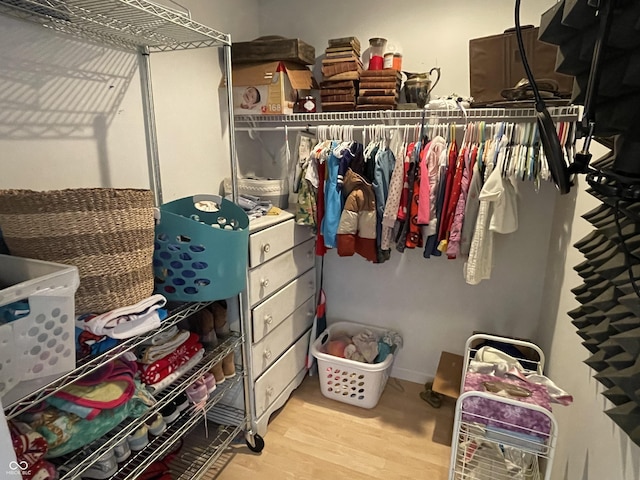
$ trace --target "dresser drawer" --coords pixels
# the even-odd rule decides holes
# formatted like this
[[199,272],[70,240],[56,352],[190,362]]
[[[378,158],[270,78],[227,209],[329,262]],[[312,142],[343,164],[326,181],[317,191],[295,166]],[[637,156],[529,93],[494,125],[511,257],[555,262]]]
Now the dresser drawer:
[[[253,342],[257,342],[274,329],[295,310],[307,300],[311,297],[312,304],[315,298],[315,291],[316,269],[311,269],[284,287],[252,310],[252,324]],[[316,310],[312,307],[312,313]]]
[[256,416],[259,417],[269,406],[305,366],[309,345],[310,331],[304,335],[261,376],[255,383]]
[[311,239],[306,242],[301,244],[271,260],[249,271],[249,302],[252,307],[275,292],[287,283],[313,267],[315,262],[314,246],[315,242]]
[[273,363],[303,332],[310,328],[313,322],[314,312],[314,297],[312,297],[297,309],[276,328],[267,335],[260,341],[256,343],[252,346],[252,365],[254,378],[257,377]]
[[251,269],[277,256],[287,250],[313,237],[313,232],[310,228],[303,226],[299,226],[291,219],[265,229],[259,231],[250,235],[249,240],[249,265]]

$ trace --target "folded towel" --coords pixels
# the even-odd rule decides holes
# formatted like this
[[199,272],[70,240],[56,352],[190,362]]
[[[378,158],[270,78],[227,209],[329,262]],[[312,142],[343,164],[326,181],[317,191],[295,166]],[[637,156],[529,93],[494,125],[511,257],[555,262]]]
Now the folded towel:
[[168,329],[153,336],[143,341],[141,345],[146,346],[163,344],[173,338],[179,331],[178,327],[175,324]]
[[199,350],[204,347],[199,342],[199,336],[194,333],[190,333],[187,340],[169,355],[148,365],[141,365],[141,379],[143,383],[150,384],[156,383],[166,376],[171,373],[184,364],[188,362],[193,355]]
[[145,333],[159,327],[161,319],[166,317],[166,311],[160,310],[166,303],[166,298],[161,295],[154,295],[133,305],[122,307],[99,315],[91,314],[82,315],[76,319],[76,326],[97,335],[106,335],[112,338],[119,339],[125,339]]
[[158,393],[167,387],[198,364],[203,359],[205,350],[202,347],[189,361],[159,382],[152,385],[147,385],[147,389],[153,394]]
[[138,362],[144,364],[151,364],[165,357],[173,352],[190,338],[190,331],[182,330],[162,344],[143,347],[138,354]]

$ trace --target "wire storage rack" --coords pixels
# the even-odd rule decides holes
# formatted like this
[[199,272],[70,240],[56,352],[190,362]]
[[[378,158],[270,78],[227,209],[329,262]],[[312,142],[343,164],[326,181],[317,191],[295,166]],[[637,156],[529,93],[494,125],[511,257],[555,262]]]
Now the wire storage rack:
[[[513,122],[526,122],[535,121],[536,111],[532,108],[485,108],[453,109],[445,110],[434,110],[430,109],[416,110],[395,110],[351,112],[305,113],[283,115],[236,115],[234,119],[237,131],[268,131],[276,129],[284,129],[283,124],[292,129],[303,129],[319,125],[328,125],[349,123],[359,125],[374,123],[384,124],[388,129],[400,124],[419,123],[423,120],[428,123],[463,123],[475,121],[498,122],[504,121]],[[565,106],[549,108],[550,113],[555,121],[577,121],[580,111],[579,106]]]
[[[163,197],[151,77],[150,59],[153,53],[215,47],[222,49],[224,59],[223,66],[228,122],[228,136],[233,199],[237,200],[237,158],[235,142],[231,69],[231,36],[194,21],[189,13],[166,7],[147,0],[0,0],[0,15],[34,23],[52,32],[60,33],[85,42],[135,52],[138,57],[150,186],[153,192],[156,206],[163,204]],[[218,387],[209,398],[204,409],[205,413],[218,404],[234,385],[243,384],[245,405],[249,396],[247,378],[244,367],[246,363],[245,319],[240,318],[240,331],[230,336],[214,350],[206,353],[202,361],[171,386],[156,396],[157,403],[139,418],[126,420],[100,439],[65,457],[56,460],[60,467],[60,478],[65,479],[76,479],[103,455],[175,398],[214,364],[230,353],[240,348],[242,361],[237,367],[238,375]],[[206,306],[208,302],[179,305],[159,328],[149,333],[121,342],[114,350],[78,362],[74,370],[63,376],[47,383],[28,395],[18,395],[4,404],[6,418],[13,418],[24,412],[34,403],[45,399],[70,383],[90,374],[106,363],[120,357],[146,340],[168,329]],[[137,479],[148,465],[165,454],[180,439],[207,416],[188,408],[161,436],[157,437],[120,467],[115,479]],[[244,434],[247,445],[256,452],[264,447],[263,439],[253,432],[250,414],[236,408],[234,426],[230,431]],[[203,451],[211,457],[198,459],[202,465],[211,465],[232,440],[231,436],[214,436]],[[206,471],[204,466],[197,475]]]
[[[238,334],[233,334],[212,351],[206,353],[201,362],[168,388],[155,395],[157,403],[142,416],[134,420],[127,419],[119,426],[83,449],[77,450],[56,462],[60,473],[60,480],[77,478],[95,462],[101,456],[112,449],[140,426],[144,424],[146,420],[166,406],[196,380],[228,354],[236,349],[240,345],[242,340]],[[171,445],[192,427],[203,419],[203,415],[190,408],[182,413],[178,421],[172,423],[164,434],[154,439],[142,450],[131,457],[125,463],[121,465],[115,478],[134,479],[150,464],[156,459],[161,457]],[[229,391],[242,379],[242,369],[238,367],[239,373],[230,381],[226,381],[217,387],[207,401],[204,411],[208,411]]]
[[508,397],[487,391],[473,390],[463,391],[470,364],[478,350],[477,346],[485,342],[497,342],[533,352],[533,358],[523,356],[516,358],[523,367],[524,373],[543,373],[545,359],[543,351],[533,343],[490,335],[478,334],[467,339],[461,387],[462,394],[456,402],[450,466],[449,480],[550,480],[557,438],[557,423],[552,412],[548,409],[533,403],[525,403],[516,397]]

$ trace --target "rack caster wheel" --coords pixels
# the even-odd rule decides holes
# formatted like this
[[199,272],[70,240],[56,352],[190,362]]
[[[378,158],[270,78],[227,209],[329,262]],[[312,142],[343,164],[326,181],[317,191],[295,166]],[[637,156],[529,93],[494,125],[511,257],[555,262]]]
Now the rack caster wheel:
[[259,435],[254,433],[253,438],[253,442],[249,441],[249,436],[247,436],[245,440],[247,446],[252,452],[259,453],[262,451],[265,445],[264,439]]

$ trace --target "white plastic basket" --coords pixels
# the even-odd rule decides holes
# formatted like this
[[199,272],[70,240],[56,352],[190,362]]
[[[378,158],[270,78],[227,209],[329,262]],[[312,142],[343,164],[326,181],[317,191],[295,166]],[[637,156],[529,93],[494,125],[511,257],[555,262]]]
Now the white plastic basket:
[[324,396],[331,399],[369,409],[376,406],[386,385],[394,359],[394,355],[390,353],[382,363],[370,364],[337,357],[323,352],[325,345],[333,338],[339,335],[344,334],[351,337],[367,329],[381,336],[387,329],[349,322],[337,322],[330,325],[316,340],[311,347],[311,353],[317,359],[321,391]]
[[[14,321],[0,325],[0,398],[21,382],[68,372],[75,368],[75,337],[74,296],[79,284],[79,276],[77,267],[6,255],[0,255],[0,308],[21,300],[28,300],[29,314]],[[16,388],[21,396],[31,393],[35,388],[28,385],[20,385]]]

